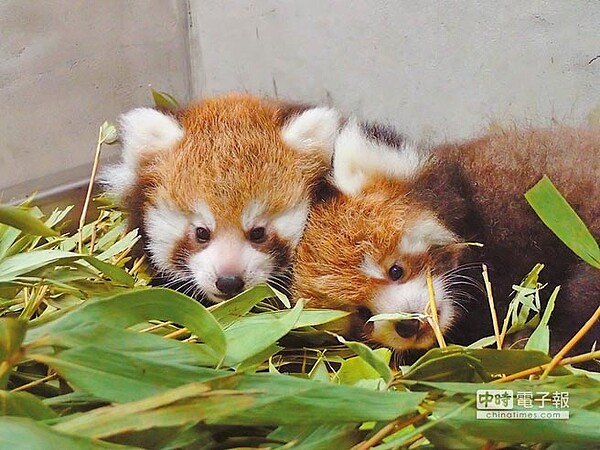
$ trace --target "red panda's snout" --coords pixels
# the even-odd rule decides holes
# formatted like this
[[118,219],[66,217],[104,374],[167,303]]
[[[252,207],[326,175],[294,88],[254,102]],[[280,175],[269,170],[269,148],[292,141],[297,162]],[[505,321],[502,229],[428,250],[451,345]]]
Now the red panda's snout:
[[[375,292],[371,302],[370,310],[375,317],[381,314],[395,314],[399,313],[428,315],[429,293],[427,285],[426,274],[421,274],[408,281],[401,283],[388,283]],[[420,318],[410,318],[402,320],[379,320],[373,321],[373,327],[370,333],[370,339],[383,344],[389,347],[401,350],[407,349],[430,348],[435,342],[435,336],[432,329],[427,320]],[[451,325],[454,314],[454,309],[444,285],[443,277],[433,276],[433,284],[440,327],[444,331]]]
[[215,216],[207,204],[200,205],[192,214],[186,214],[166,202],[160,202],[147,211],[145,219],[147,250],[153,264],[160,272],[165,273],[186,292],[194,296],[202,295],[212,302],[219,302],[230,298],[255,285],[268,282],[275,287],[285,288],[291,254],[304,228],[308,211],[308,202],[303,202],[273,216],[258,213],[259,209],[253,204],[243,210],[239,224],[231,224]]

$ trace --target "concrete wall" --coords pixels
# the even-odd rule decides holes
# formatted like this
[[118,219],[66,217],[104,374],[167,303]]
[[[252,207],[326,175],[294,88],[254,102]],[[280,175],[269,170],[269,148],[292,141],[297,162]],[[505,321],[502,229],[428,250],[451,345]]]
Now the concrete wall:
[[416,138],[426,136],[435,140],[468,136],[478,132],[492,121],[548,124],[552,120],[580,122],[594,106],[600,104],[600,59],[589,63],[600,51],[600,1],[525,1],[519,0],[488,1],[390,0],[294,0],[216,1],[192,0],[192,65],[195,76],[194,93],[205,95],[235,89],[253,91],[317,102],[329,102],[368,118],[396,123]]
[[413,136],[436,140],[472,136],[493,121],[549,124],[552,120],[581,122],[600,101],[600,58],[590,63],[599,53],[600,2],[593,0],[504,1],[374,0],[142,0],[62,1],[8,0],[0,4],[0,199],[87,178],[99,124],[134,106],[150,104],[149,84],[183,99],[236,90],[257,92],[306,101],[330,103],[370,119],[394,123]]
[[[149,86],[168,91],[181,98],[188,98],[190,91],[189,46],[187,40],[187,3],[175,0],[149,0],[139,1],[105,0],[100,1],[80,0],[60,1],[10,0],[0,2],[0,191],[4,200],[22,196],[36,189],[42,190],[83,179],[88,179],[99,127],[104,120],[113,120],[118,113],[135,106],[152,104]],[[106,155],[117,150],[107,147]]]

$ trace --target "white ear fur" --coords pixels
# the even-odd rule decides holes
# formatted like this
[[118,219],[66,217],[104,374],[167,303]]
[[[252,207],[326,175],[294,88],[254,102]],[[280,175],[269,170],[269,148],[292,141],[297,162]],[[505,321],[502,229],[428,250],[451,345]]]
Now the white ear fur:
[[136,176],[134,169],[123,163],[112,165],[107,167],[101,171],[98,177],[99,183],[103,186],[105,191],[110,195],[122,200],[129,188],[135,184]]
[[323,107],[317,107],[305,111],[288,121],[282,131],[283,140],[291,147],[299,151],[311,150],[314,149],[319,150],[328,161],[331,159],[334,144],[339,128],[341,117],[338,111],[331,108]]
[[108,167],[102,171],[99,177],[100,182],[109,194],[121,198],[125,195],[128,189],[136,183],[136,170],[138,166],[140,156],[146,152],[166,150],[171,147],[183,137],[184,131],[176,120],[169,116],[150,108],[136,108],[119,117],[120,129],[119,133],[122,144],[122,162]]
[[438,245],[445,245],[457,242],[457,238],[455,234],[447,228],[434,217],[425,215],[419,218],[415,223],[411,224],[409,229],[405,232],[399,244],[399,250],[405,254],[419,254],[427,251],[430,247]]
[[149,108],[136,108],[120,116],[119,120],[120,126],[120,137],[122,142],[123,158],[125,164],[131,167],[136,167],[139,161],[139,157],[146,152],[153,151],[159,151],[169,149],[174,145],[183,137],[184,133],[183,129],[175,119],[156,110]]
[[367,183],[370,177],[377,176],[403,181],[409,181],[418,174],[425,160],[419,153],[415,145],[410,141],[403,142],[401,148],[395,148],[367,137],[356,119],[351,119],[339,134],[335,142],[333,162],[333,176],[335,185],[345,194],[353,196],[361,192]]

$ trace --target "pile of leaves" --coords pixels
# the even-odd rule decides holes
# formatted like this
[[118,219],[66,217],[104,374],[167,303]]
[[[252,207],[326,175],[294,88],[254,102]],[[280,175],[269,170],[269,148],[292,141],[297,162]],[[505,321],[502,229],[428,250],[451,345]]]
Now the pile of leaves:
[[[145,261],[132,255],[138,237],[135,231],[127,232],[123,214],[109,205],[101,206],[99,216],[72,235],[62,230],[69,208],[46,215],[28,203],[18,207],[0,206],[0,449],[142,448],[157,449],[293,448],[297,449],[498,448],[595,448],[600,440],[600,376],[572,368],[559,358],[549,367],[547,324],[551,307],[541,312],[540,296],[546,295],[537,281],[538,265],[518,287],[502,331],[507,335],[529,329],[534,331],[524,350],[481,348],[496,343],[497,335],[466,348],[455,346],[433,349],[409,367],[390,368],[391,351],[345,340],[335,334],[336,322],[347,314],[341,311],[305,309],[302,300],[292,307],[285,296],[267,286],[258,286],[228,301],[208,308],[183,294],[165,288],[149,287]],[[568,410],[569,420],[478,420],[477,391],[486,389],[547,394],[546,410]],[[592,265],[600,262],[598,245],[584,230],[575,245]],[[543,181],[527,198],[538,207],[541,199],[556,199],[550,184]],[[561,218],[564,202],[546,219],[559,235],[562,220],[573,221],[570,212]],[[596,350],[583,358],[600,357]],[[540,207],[541,217],[549,207]]]

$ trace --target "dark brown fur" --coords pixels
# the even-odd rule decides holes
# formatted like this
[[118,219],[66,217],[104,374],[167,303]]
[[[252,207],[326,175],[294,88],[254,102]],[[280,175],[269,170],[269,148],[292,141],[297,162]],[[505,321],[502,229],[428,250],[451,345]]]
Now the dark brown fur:
[[[546,264],[540,280],[551,284],[543,296],[547,298],[554,285],[562,286],[551,321],[551,352],[555,353],[577,332],[600,304],[600,271],[582,262],[545,226],[525,200],[524,193],[547,174],[588,226],[597,240],[600,236],[600,131],[557,127],[553,129],[504,130],[464,143],[444,145],[434,149],[425,166],[413,180],[374,180],[358,197],[349,197],[339,193],[330,195],[314,208],[303,241],[298,250],[295,287],[296,295],[309,298],[309,305],[357,311],[368,303],[380,281],[366,277],[358,270],[364,253],[359,246],[369,245],[371,255],[392,254],[410,218],[424,211],[432,212],[464,242],[480,242],[484,248],[468,247],[454,248],[430,250],[425,262],[442,273],[438,264],[451,265],[478,263],[477,268],[463,273],[481,281],[481,262],[488,265],[499,317],[503,318],[510,300],[512,288],[538,263]],[[482,337],[493,334],[488,303],[483,291],[473,288],[464,300],[466,310],[446,334],[451,342],[469,344]],[[600,341],[600,327],[598,323],[571,353],[588,352],[595,341]],[[365,132],[372,139],[396,147],[401,138],[391,139],[388,131],[370,127]],[[406,268],[418,267],[406,260]]]

